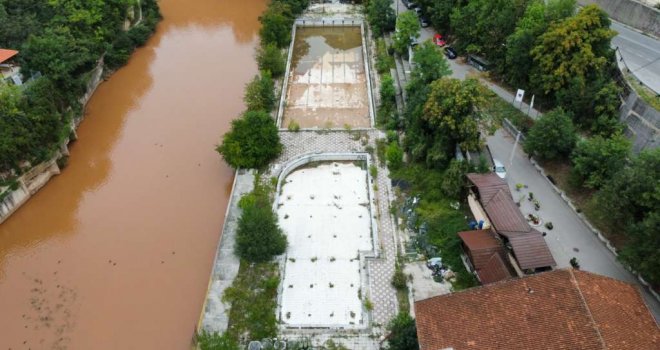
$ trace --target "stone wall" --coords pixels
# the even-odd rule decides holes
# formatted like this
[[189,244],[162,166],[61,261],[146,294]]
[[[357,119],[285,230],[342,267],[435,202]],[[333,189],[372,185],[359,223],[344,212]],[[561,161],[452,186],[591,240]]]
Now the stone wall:
[[620,116],[621,120],[626,126],[625,134],[632,142],[632,147],[633,153],[637,154],[643,150],[657,148],[660,142],[659,132],[660,126],[660,112],[654,109],[639,97],[633,90],[628,95],[624,100],[620,108]]
[[660,10],[655,9],[639,2],[632,0],[578,0],[578,4],[583,6],[596,3],[613,19],[644,32],[660,37]]

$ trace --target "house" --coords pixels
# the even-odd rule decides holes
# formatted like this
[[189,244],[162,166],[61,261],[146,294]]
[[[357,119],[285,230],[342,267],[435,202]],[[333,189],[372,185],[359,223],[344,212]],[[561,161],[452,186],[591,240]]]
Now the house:
[[513,268],[508,262],[507,255],[501,242],[493,231],[489,229],[467,231],[459,232],[458,235],[462,242],[462,246],[468,257],[471,270],[473,270],[482,284],[487,284],[511,278],[515,275],[512,272]]
[[15,50],[5,49],[0,49],[0,80],[4,80],[16,85],[22,85],[22,80],[20,76],[20,68],[15,61],[15,57],[19,52]]
[[476,217],[485,214],[488,219],[488,226],[497,234],[506,248],[507,254],[511,251],[512,257],[511,262],[519,275],[523,273],[531,273],[548,270],[556,265],[542,233],[531,227],[515,203],[506,182],[494,173],[481,174],[471,173],[466,175],[471,185],[468,201]]
[[455,293],[438,296],[415,302],[415,310],[420,350],[463,349],[497,350],[562,349],[628,349],[643,350],[660,349],[660,330],[636,287],[611,278],[572,269],[559,269],[482,286]]

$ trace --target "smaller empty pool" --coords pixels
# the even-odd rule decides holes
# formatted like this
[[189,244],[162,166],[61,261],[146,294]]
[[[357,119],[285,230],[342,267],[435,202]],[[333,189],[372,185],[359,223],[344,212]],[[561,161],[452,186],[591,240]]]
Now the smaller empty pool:
[[338,128],[347,126],[354,127],[370,127],[369,101],[362,45],[361,28],[357,27],[298,27],[296,31],[284,113],[281,126],[286,127],[294,122],[303,128]]
[[292,326],[315,327],[358,327],[363,324],[362,302],[359,297],[364,292],[360,269],[360,252],[373,251],[370,205],[366,167],[350,162],[315,163],[295,170],[284,179],[277,205],[279,222],[289,240],[282,286],[280,317],[283,323]]

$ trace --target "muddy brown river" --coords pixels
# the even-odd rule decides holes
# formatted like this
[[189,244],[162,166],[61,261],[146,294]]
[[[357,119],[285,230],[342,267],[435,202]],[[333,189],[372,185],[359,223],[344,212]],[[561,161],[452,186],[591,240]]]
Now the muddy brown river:
[[257,71],[253,56],[258,40],[258,16],[265,7],[265,0],[160,0],[164,18],[145,47],[135,52],[128,64],[99,87],[87,107],[85,119],[78,130],[79,140],[72,144],[69,165],[0,227],[0,349],[188,349],[202,306],[232,184],[233,174],[213,148],[232,120],[243,108],[242,97],[244,85]]

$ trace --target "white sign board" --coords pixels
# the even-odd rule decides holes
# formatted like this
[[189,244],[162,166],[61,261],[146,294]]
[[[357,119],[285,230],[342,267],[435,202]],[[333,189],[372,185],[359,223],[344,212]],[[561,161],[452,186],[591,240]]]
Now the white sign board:
[[516,102],[522,102],[523,100],[524,95],[525,91],[521,89],[518,89],[516,94],[515,101]]

